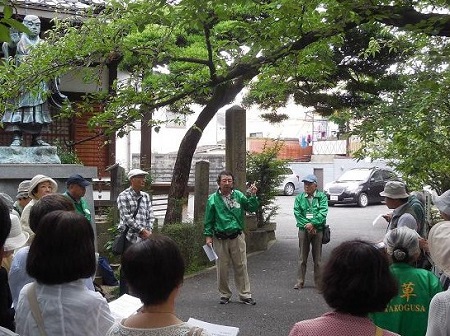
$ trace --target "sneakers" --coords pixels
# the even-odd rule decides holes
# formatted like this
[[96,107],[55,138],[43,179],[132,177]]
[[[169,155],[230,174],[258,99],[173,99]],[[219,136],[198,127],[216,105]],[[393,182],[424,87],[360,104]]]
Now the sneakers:
[[230,302],[230,298],[225,297],[221,297],[219,303],[222,304],[228,304]]
[[241,299],[240,302],[244,304],[251,305],[256,305],[256,302],[251,298],[247,298],[245,299]]
[[299,290],[297,289],[302,289],[304,286],[305,285],[301,282],[296,284],[295,283],[294,289]]

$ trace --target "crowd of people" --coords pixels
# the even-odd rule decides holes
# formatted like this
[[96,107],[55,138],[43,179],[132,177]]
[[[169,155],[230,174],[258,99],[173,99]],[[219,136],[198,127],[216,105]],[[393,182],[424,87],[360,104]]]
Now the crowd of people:
[[[126,230],[126,245],[121,258],[120,294],[128,293],[140,299],[142,307],[133,314],[119,321],[114,318],[105,297],[94,290],[93,281],[97,265],[92,217],[84,197],[89,182],[80,175],[73,175],[66,180],[67,190],[62,194],[57,193],[58,185],[52,178],[40,174],[19,184],[15,203],[8,195],[0,193],[0,309],[0,335],[186,335],[209,336],[208,332],[182,321],[175,313],[176,301],[183,283],[185,271],[184,259],[176,243],[167,236],[152,233],[154,218],[150,195],[143,191],[148,173],[134,168],[127,175],[130,186],[118,196],[119,230]],[[313,259],[314,286],[323,296],[331,311],[317,318],[298,322],[291,329],[289,336],[316,335],[450,336],[450,290],[447,285],[450,274],[450,190],[433,200],[443,219],[426,234],[423,204],[418,197],[407,192],[405,183],[397,181],[388,182],[380,195],[385,197],[386,206],[393,211],[385,216],[387,231],[382,243],[355,239],[343,242],[334,249],[326,262],[322,263],[322,234],[327,221],[328,207],[327,195],[318,190],[317,176],[308,175],[303,178],[304,191],[295,197],[293,213],[298,229],[298,273],[294,288],[301,291],[305,286],[306,263],[311,250]],[[205,242],[216,251],[217,286],[220,305],[231,302],[232,293],[229,283],[229,270],[232,266],[239,302],[254,306],[247,267],[244,215],[257,209],[259,203],[256,185],[251,185],[245,194],[234,188],[234,175],[228,171],[222,171],[217,178],[218,190],[207,199],[204,221]],[[433,272],[418,261],[426,254],[434,266]]]

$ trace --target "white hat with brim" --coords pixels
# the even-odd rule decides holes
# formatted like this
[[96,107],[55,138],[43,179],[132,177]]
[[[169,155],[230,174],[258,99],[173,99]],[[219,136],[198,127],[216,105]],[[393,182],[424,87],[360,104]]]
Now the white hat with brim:
[[433,200],[434,205],[438,208],[438,210],[448,215],[450,215],[450,190],[446,190],[442,195],[434,197]]
[[145,176],[149,174],[149,173],[140,169],[133,169],[128,172],[127,176],[129,180],[133,177],[138,176]]
[[383,192],[380,192],[380,196],[387,197],[393,199],[402,199],[410,197],[408,193],[406,193],[406,188],[405,184],[399,181],[390,181],[386,183],[386,184]]
[[55,180],[47,176],[39,174],[33,177],[30,183],[29,191],[28,193],[30,197],[36,200],[37,200],[35,196],[33,195],[33,191],[36,187],[39,184],[43,182],[50,182],[50,183],[52,187],[52,192],[55,193],[57,192],[58,186]]
[[29,233],[23,231],[20,223],[20,219],[14,214],[10,214],[11,222],[11,229],[7,239],[6,240],[4,246],[4,251],[12,251],[21,247],[25,245],[29,238]]
[[444,221],[436,224],[430,229],[428,236],[428,245],[431,257],[435,265],[449,277],[450,277],[450,221]]

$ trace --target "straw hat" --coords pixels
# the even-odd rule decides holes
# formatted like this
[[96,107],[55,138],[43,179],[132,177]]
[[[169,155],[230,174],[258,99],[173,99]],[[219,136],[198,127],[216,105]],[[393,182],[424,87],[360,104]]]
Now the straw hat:
[[4,246],[4,251],[11,251],[19,248],[25,245],[29,238],[29,232],[22,232],[22,227],[20,223],[20,219],[14,214],[10,214],[11,222],[11,229],[7,239],[6,240]]

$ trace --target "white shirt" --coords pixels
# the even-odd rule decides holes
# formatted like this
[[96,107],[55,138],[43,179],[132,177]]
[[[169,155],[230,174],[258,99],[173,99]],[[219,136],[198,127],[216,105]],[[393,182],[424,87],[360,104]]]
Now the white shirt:
[[[124,335],[133,336],[184,336],[188,335],[189,331],[191,330],[192,326],[185,322],[175,325],[157,328],[132,328],[123,326],[122,321],[115,323],[108,332],[106,336],[120,336]],[[201,333],[201,336],[211,336],[204,328]]]
[[[36,295],[44,322],[46,332],[48,336],[56,335],[61,336],[96,336],[105,335],[114,322],[107,301],[98,293],[88,290],[81,279],[72,282],[58,285],[45,285],[36,283]],[[16,309],[16,324],[17,328],[16,332],[20,335],[35,336],[41,336],[36,322],[32,315],[27,295],[27,291],[31,284],[27,284],[21,291]]]
[[450,289],[435,295],[432,299],[430,303],[427,329],[426,336],[450,336]]
[[[21,290],[25,285],[34,281],[34,278],[30,277],[26,271],[26,262],[29,251],[29,246],[25,246],[16,251],[12,260],[8,277],[8,280],[13,301],[13,307],[17,307],[19,295]],[[90,290],[95,291],[92,278],[83,279],[85,286]]]

